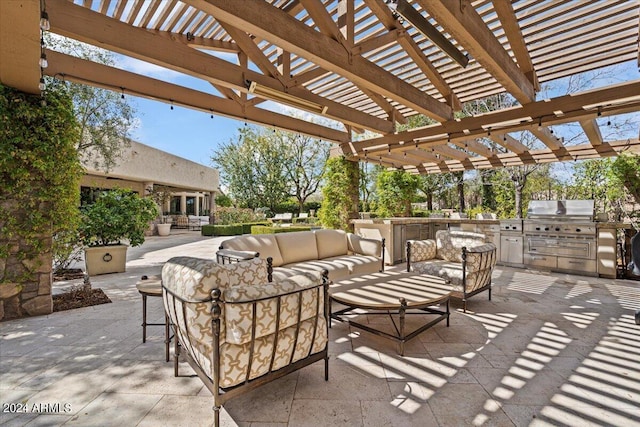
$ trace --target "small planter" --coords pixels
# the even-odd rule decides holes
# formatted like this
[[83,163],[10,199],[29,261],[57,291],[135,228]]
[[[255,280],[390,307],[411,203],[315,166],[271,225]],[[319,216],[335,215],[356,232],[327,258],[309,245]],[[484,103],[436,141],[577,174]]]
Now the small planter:
[[89,276],[101,275],[102,274],[125,272],[126,268],[126,254],[128,246],[126,245],[110,245],[108,246],[89,247],[85,248],[85,257],[86,271]]
[[169,236],[170,234],[171,224],[157,224],[157,229],[159,237],[160,236]]

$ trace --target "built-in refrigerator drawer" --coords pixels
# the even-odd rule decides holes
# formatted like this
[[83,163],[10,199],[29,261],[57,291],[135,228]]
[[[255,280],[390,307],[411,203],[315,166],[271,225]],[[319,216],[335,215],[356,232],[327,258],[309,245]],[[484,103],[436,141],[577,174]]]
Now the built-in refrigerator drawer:
[[521,265],[523,262],[523,236],[513,235],[500,235],[500,262],[508,264],[517,264]]

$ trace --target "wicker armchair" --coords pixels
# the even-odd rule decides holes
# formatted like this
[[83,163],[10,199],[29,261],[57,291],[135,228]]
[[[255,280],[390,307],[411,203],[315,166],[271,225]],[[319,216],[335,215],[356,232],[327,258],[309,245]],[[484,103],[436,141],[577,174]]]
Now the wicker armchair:
[[488,291],[489,300],[491,300],[491,287],[492,273],[497,261],[497,250],[495,244],[486,242],[483,234],[460,231],[453,231],[441,230],[436,233],[436,240],[407,240],[407,271],[411,271],[440,277],[450,282],[453,288],[452,296],[461,298],[463,302],[463,311],[466,313],[467,299],[472,296],[484,291]]
[[176,335],[174,370],[177,377],[179,358],[184,355],[189,364],[212,393],[214,400],[214,425],[219,427],[219,412],[222,405],[230,399],[319,360],[325,360],[325,380],[328,380],[328,282],[326,273],[305,273],[273,283],[267,282],[267,261],[259,258],[223,265],[211,260],[188,257],[175,257],[166,262],[162,271],[163,298],[166,312]]

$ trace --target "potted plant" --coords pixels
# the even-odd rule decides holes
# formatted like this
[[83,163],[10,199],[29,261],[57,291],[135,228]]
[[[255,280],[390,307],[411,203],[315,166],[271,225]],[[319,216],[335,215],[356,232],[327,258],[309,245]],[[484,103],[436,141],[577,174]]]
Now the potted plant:
[[158,214],[158,208],[154,201],[149,198],[144,198],[130,191],[122,189],[114,189],[103,193],[94,204],[84,207],[81,212],[81,220],[79,230],[82,242],[85,246],[85,261],[88,276],[125,271],[127,245],[122,242],[126,240],[130,246],[139,246],[145,241],[145,233],[150,223]]

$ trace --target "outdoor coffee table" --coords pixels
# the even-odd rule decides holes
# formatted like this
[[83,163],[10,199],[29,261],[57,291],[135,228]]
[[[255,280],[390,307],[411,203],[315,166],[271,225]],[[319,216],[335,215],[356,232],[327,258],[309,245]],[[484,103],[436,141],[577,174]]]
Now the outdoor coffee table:
[[[330,301],[341,304],[347,307],[334,312],[332,303],[330,317],[335,320],[348,323],[365,331],[394,340],[400,344],[399,355],[404,355],[404,343],[414,338],[435,324],[445,319],[449,327],[449,300],[451,292],[451,285],[446,283],[443,279],[433,276],[408,272],[397,272],[389,271],[355,277],[336,282],[330,286]],[[386,332],[348,318],[355,315],[388,315],[393,323],[395,334]],[[429,315],[436,315],[433,319],[409,333],[405,333],[405,316],[410,314]],[[395,314],[398,318],[398,324],[394,318]],[[444,305],[444,309],[435,306]]]

